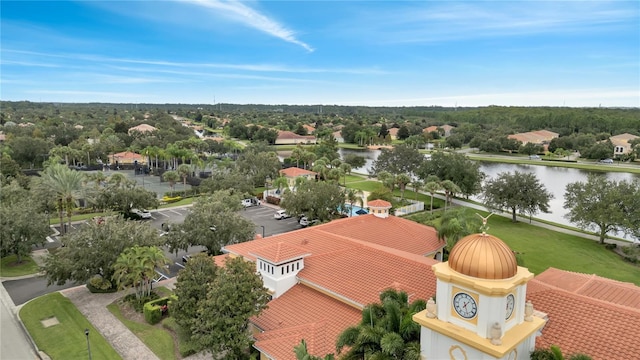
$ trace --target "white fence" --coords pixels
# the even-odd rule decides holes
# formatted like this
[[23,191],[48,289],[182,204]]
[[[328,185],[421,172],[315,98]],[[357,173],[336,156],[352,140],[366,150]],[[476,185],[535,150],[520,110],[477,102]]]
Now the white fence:
[[404,201],[408,201],[412,204],[399,208],[395,209],[395,216],[401,216],[406,215],[417,212],[424,211],[424,202],[407,199]]

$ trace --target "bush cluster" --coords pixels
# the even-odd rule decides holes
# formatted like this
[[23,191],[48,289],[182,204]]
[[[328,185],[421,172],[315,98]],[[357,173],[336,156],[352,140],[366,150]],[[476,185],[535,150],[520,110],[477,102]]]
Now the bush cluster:
[[166,306],[167,308],[167,314],[168,312],[168,307],[169,297],[164,297],[158,299],[146,302],[143,307],[143,311],[145,319],[149,324],[153,325],[157,323],[162,319],[163,315],[163,307]]

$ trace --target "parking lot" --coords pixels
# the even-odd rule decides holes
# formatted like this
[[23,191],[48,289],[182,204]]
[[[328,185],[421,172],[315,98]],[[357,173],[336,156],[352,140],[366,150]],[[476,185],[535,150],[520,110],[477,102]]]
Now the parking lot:
[[[301,228],[295,217],[279,220],[274,219],[274,215],[280,208],[270,205],[262,205],[243,208],[239,213],[256,224],[255,233],[266,237],[295,230]],[[185,218],[191,210],[191,206],[183,206],[174,208],[151,210],[151,219],[142,221],[147,223],[153,228],[158,230],[158,234],[162,234],[162,224],[178,224],[183,222]],[[182,257],[188,254],[195,254],[205,249],[202,247],[193,247],[185,251],[180,251],[177,253],[170,253],[165,250],[165,253],[172,262],[167,272],[163,272],[161,276],[170,277],[176,276],[178,271],[184,266]],[[72,223],[70,231],[73,231],[85,225],[87,222]],[[56,247],[61,245],[55,242],[47,243],[46,247]]]

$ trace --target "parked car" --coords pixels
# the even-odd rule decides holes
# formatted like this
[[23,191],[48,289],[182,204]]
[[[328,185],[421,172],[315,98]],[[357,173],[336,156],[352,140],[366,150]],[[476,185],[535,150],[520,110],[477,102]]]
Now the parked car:
[[141,219],[150,219],[152,218],[151,214],[148,210],[142,209],[135,209],[135,208],[131,210],[131,213],[136,215]]
[[607,158],[608,159],[604,159],[600,160],[600,163],[607,164],[612,164],[614,163],[613,159]]
[[531,160],[539,160],[542,158],[538,155],[530,155],[529,158]]
[[242,200],[242,204],[246,209],[246,207],[257,206],[261,205],[261,201],[256,198],[248,198]]
[[305,227],[313,225],[318,224],[320,221],[316,219],[312,220],[309,220],[306,216],[302,216],[304,217],[300,218],[299,223],[302,227]]
[[274,218],[277,220],[279,220],[288,218],[292,217],[288,214],[287,214],[285,210],[279,210],[274,214]]

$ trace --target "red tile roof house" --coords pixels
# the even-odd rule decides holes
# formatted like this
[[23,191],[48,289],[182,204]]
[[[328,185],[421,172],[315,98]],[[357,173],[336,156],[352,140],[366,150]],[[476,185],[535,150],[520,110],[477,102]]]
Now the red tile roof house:
[[128,129],[128,134],[132,134],[134,132],[146,133],[153,132],[159,130],[155,127],[147,124],[141,124],[139,125]]
[[290,131],[279,131],[278,136],[275,142],[275,145],[284,145],[299,144],[297,143],[304,144],[316,144],[317,140],[315,136],[304,136],[296,134]]
[[[442,249],[445,243],[438,241],[436,232],[433,228],[387,214],[390,203],[383,201],[373,201],[368,204],[372,214],[336,220],[329,223],[239,244],[228,245],[223,249],[226,254],[216,258],[218,264],[227,256],[239,256],[256,263],[256,268],[273,297],[266,311],[251,320],[255,339],[255,348],[261,352],[261,359],[296,359],[292,348],[305,339],[309,353],[319,356],[335,352],[335,343],[338,336],[347,327],[359,323],[363,306],[378,301],[379,293],[388,288],[405,291],[411,300],[432,298],[436,291],[436,278],[431,268],[439,262],[433,259]],[[597,360],[636,359],[640,351],[640,288],[632,284],[622,283],[590,275],[577,274],[550,268],[528,283],[527,299],[532,300],[537,314],[547,320],[535,342],[539,346],[557,345],[567,354],[583,352]]]
[[560,134],[546,130],[537,130],[539,131],[534,131],[509,135],[508,136],[509,139],[514,139],[521,142],[524,145],[531,143],[539,145],[547,145],[553,139],[559,137]]
[[128,151],[112,154],[108,156],[109,162],[114,165],[118,162],[118,164],[133,164],[136,160],[139,165],[146,164],[146,157],[136,153]]
[[616,135],[609,138],[614,146],[614,151],[613,155],[614,157],[630,153],[632,150],[631,142],[639,137],[635,135],[627,133]]

